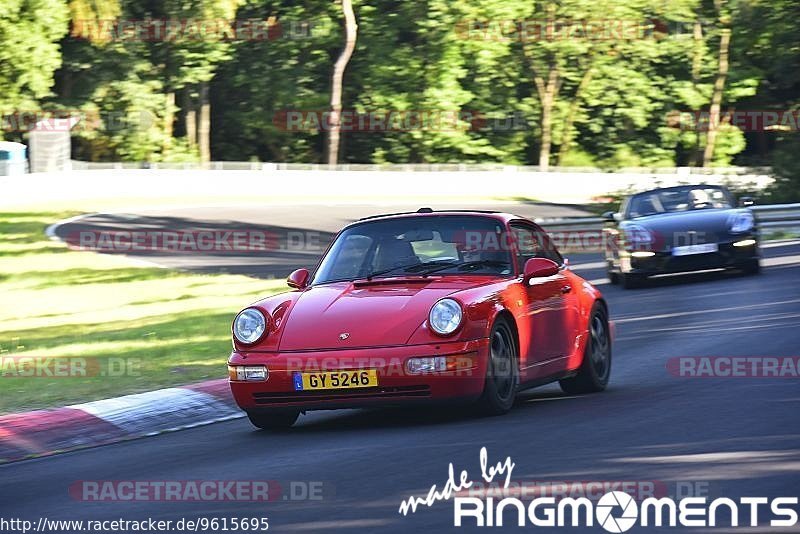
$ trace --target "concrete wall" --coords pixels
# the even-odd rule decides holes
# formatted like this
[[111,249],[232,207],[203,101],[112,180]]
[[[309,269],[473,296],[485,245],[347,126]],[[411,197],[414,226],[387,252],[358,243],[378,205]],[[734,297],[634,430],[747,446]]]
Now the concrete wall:
[[258,170],[197,170],[137,169],[77,170],[69,172],[29,174],[23,177],[0,178],[0,205],[26,204],[38,201],[67,201],[74,199],[115,198],[212,197],[221,200],[232,197],[274,198],[343,201],[363,201],[379,198],[457,199],[500,198],[522,197],[557,203],[584,203],[613,192],[697,182],[749,184],[762,188],[773,180],[765,174],[724,174],[704,175],[670,172],[661,173],[541,172],[520,171],[512,167],[505,170],[467,171],[404,171]]

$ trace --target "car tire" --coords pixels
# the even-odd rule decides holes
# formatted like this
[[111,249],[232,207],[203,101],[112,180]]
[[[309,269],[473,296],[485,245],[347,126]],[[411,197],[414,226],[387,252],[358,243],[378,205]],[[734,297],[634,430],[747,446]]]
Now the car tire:
[[620,274],[620,280],[621,284],[624,289],[635,289],[643,286],[645,281],[646,277],[642,275],[629,273]]
[[603,304],[595,303],[589,321],[589,336],[584,353],[584,357],[576,375],[559,381],[562,391],[568,394],[583,394],[603,391],[607,386],[610,376],[611,366],[612,344],[607,312]]
[[516,396],[519,380],[517,345],[513,331],[507,320],[499,317],[494,324],[490,335],[489,356],[483,393],[478,402],[482,412],[487,415],[501,415],[507,413],[513,406]]
[[761,270],[760,261],[757,259],[753,259],[743,264],[740,268],[743,273],[747,275],[754,275],[759,274]]
[[291,427],[297,420],[299,416],[299,411],[293,410],[291,411],[255,412],[248,412],[247,414],[250,421],[255,427],[262,429],[269,430],[286,429]]
[[607,271],[607,276],[609,280],[611,285],[619,285],[620,281],[620,277],[619,273],[611,271]]

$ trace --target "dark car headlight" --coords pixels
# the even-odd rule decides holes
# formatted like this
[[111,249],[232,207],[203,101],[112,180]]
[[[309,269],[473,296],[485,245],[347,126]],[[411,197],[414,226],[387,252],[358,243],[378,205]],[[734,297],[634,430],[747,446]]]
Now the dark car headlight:
[[247,308],[239,313],[234,320],[232,329],[235,339],[240,342],[246,344],[254,344],[262,338],[266,330],[267,321],[263,313],[257,309],[253,308]]
[[624,227],[623,231],[625,240],[625,245],[628,250],[649,250],[649,246],[653,243],[654,239],[652,232],[643,226],[638,224],[629,224]]
[[748,211],[738,211],[730,214],[728,221],[729,229],[731,233],[743,233],[752,230],[755,224],[754,216]]

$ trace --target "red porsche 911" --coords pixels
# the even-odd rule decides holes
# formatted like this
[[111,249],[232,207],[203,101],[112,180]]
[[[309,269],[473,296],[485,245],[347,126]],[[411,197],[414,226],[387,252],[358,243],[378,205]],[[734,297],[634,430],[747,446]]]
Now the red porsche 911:
[[293,272],[286,282],[294,290],[258,301],[238,314],[232,326],[234,349],[227,364],[233,396],[255,426],[262,428],[289,427],[304,411],[445,401],[475,403],[483,413],[502,414],[511,409],[518,391],[558,380],[565,393],[597,392],[606,388],[610,375],[612,333],[606,301],[595,287],[571,271],[542,229],[527,219],[504,213],[469,211],[435,211],[424,207],[419,212],[371,217],[348,225],[334,239],[312,276],[306,268]]

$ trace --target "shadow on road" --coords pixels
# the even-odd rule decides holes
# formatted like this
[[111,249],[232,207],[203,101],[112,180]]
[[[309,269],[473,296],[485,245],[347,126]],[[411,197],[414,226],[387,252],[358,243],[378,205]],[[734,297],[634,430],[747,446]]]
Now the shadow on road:
[[677,274],[666,276],[652,277],[642,281],[640,286],[632,289],[629,291],[636,291],[646,289],[662,288],[695,284],[704,284],[716,281],[722,281],[739,278],[750,278],[764,275],[758,275],[746,274],[737,270],[715,270],[701,272]]
[[267,224],[254,224],[231,220],[210,220],[169,216],[134,216],[122,214],[98,214],[59,226],[55,234],[74,249],[126,256],[149,261],[164,266],[194,272],[242,274],[262,278],[283,278],[300,267],[313,268],[335,234],[315,229]]

